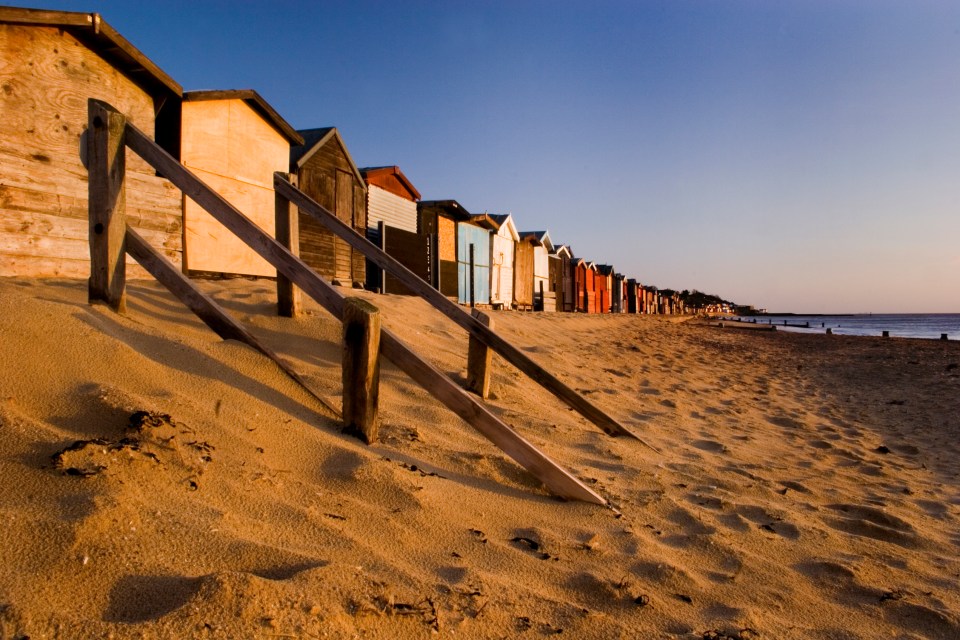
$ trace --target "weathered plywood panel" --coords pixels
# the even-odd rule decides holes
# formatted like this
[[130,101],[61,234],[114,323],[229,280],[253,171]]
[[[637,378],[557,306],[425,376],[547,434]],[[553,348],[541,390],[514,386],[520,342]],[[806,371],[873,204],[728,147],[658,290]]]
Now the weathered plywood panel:
[[[183,103],[181,152],[182,162],[267,233],[274,235],[274,209],[273,172],[287,170],[289,166],[289,142],[242,99],[188,101]],[[186,265],[191,270],[274,277],[276,270],[189,198],[184,205]]]
[[457,258],[456,248],[456,223],[452,219],[442,216],[437,216],[438,251],[440,260],[456,262]]
[[[34,276],[86,277],[90,276],[87,215],[87,172],[80,162],[80,137],[88,122],[87,102],[90,97],[105,100],[127,116],[127,120],[148,134],[154,133],[154,98],[69,33],[50,27],[0,24],[0,185],[0,274],[10,276]],[[130,224],[145,233],[177,265],[181,255],[181,194],[169,182],[161,178],[141,159],[127,150],[126,209]],[[128,266],[128,277],[147,277],[142,268]]]

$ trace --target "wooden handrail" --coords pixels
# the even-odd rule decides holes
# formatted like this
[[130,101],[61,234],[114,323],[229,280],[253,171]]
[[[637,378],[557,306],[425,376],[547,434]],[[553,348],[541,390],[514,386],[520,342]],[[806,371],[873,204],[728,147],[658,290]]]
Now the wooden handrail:
[[390,273],[409,289],[420,296],[438,310],[492,349],[502,357],[610,435],[623,435],[639,439],[636,435],[543,368],[528,356],[471,315],[398,261],[355,231],[347,224],[287,181],[283,173],[274,173],[274,185],[278,194],[285,197],[303,213],[310,215],[351,246],[361,252],[374,264]]
[[[419,356],[388,329],[381,330],[380,352],[435,397],[512,458],[527,469],[555,494],[561,497],[605,505],[606,501],[513,430],[431,364]],[[210,214],[280,272],[339,320],[343,314],[343,297],[308,266],[198,178],[136,127],[127,122],[124,132],[125,144]]]

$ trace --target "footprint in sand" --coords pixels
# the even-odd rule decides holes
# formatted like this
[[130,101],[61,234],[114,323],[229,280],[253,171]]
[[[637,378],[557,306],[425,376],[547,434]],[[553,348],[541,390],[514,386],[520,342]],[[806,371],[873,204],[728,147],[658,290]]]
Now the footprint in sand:
[[826,523],[834,529],[853,535],[875,539],[909,548],[915,548],[920,546],[921,542],[914,527],[908,522],[881,509],[868,506],[848,504],[833,504],[826,507],[836,513],[836,517],[829,517],[825,518]]
[[690,443],[694,447],[702,451],[713,453],[730,453],[727,447],[721,443],[711,440],[696,440]]

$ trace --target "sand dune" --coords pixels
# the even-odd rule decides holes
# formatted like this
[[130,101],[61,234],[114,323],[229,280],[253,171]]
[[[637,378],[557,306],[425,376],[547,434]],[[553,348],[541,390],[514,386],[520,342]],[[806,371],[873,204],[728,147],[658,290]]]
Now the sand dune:
[[[126,316],[87,304],[83,281],[0,280],[0,519],[0,638],[259,638],[536,637],[555,634],[577,638],[957,638],[960,630],[960,343],[734,331],[657,317],[495,313],[497,330],[658,449],[607,436],[502,361],[495,362],[493,411],[611,502],[611,509],[553,499],[529,474],[387,363],[381,378],[382,443],[369,447],[344,434],[330,412],[267,360],[244,345],[219,339],[154,282],[131,283]],[[230,311],[297,366],[316,390],[336,400],[339,391],[340,324],[313,305],[296,321],[274,317],[270,282],[235,280],[203,283]],[[467,334],[417,299],[360,293],[382,308],[387,325],[453,377],[464,379]]]

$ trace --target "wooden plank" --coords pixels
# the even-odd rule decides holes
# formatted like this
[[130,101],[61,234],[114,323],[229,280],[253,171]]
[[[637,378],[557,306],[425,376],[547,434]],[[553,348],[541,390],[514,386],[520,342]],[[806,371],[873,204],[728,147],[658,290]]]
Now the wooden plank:
[[[275,194],[275,215],[276,239],[295,256],[299,255],[300,240],[299,235],[299,213],[296,207],[279,194]],[[302,296],[300,290],[282,273],[278,269],[277,277],[278,315],[285,317],[296,317],[302,313]],[[288,178],[295,186],[297,178],[296,174],[289,174]]]
[[384,330],[381,336],[381,353],[390,360],[454,412],[544,483],[554,494],[564,498],[604,505],[606,501],[546,456],[524,438],[505,425],[478,401],[453,383],[444,374],[429,363],[419,358],[391,332]]
[[[381,334],[381,353],[403,370],[431,394],[528,470],[558,496],[605,505],[603,499],[530,444],[432,365],[421,358],[388,330],[382,329]],[[138,129],[128,125],[126,139],[128,146],[136,152],[233,232],[334,316],[340,320],[343,315],[343,297],[328,283],[314,273],[306,263],[294,255],[206,185]],[[282,184],[294,190],[304,202],[313,203],[286,181],[281,179]]]
[[124,217],[125,195],[125,157],[124,134],[126,118],[107,104],[98,100],[90,99],[87,155],[89,166],[89,229],[91,264],[88,295],[91,302],[103,301],[119,312],[125,312],[125,225]]
[[[489,398],[493,351],[486,345],[474,336],[470,334],[468,345],[468,358],[466,388],[485,399]],[[474,308],[472,312],[473,317],[492,330],[494,324],[492,319],[486,314]]]
[[252,347],[276,363],[283,371],[336,416],[340,418],[340,412],[312,389],[292,366],[275,352],[260,341],[241,324],[235,320],[214,300],[200,289],[171,262],[158,252],[141,236],[133,228],[126,226],[126,246],[130,255],[206,324],[224,340],[233,339]]
[[637,438],[632,432],[581,396],[500,336],[482,324],[383,251],[345,225],[329,212],[284,180],[282,174],[275,174],[275,189],[296,204],[302,213],[312,216],[366,255],[368,259],[382,269],[388,270],[400,281],[501,356],[610,435],[624,435]]
[[360,298],[348,298],[344,301],[343,314],[342,405],[345,428],[348,432],[357,433],[368,445],[378,440],[379,375],[379,354],[381,327],[381,315],[375,306]]

